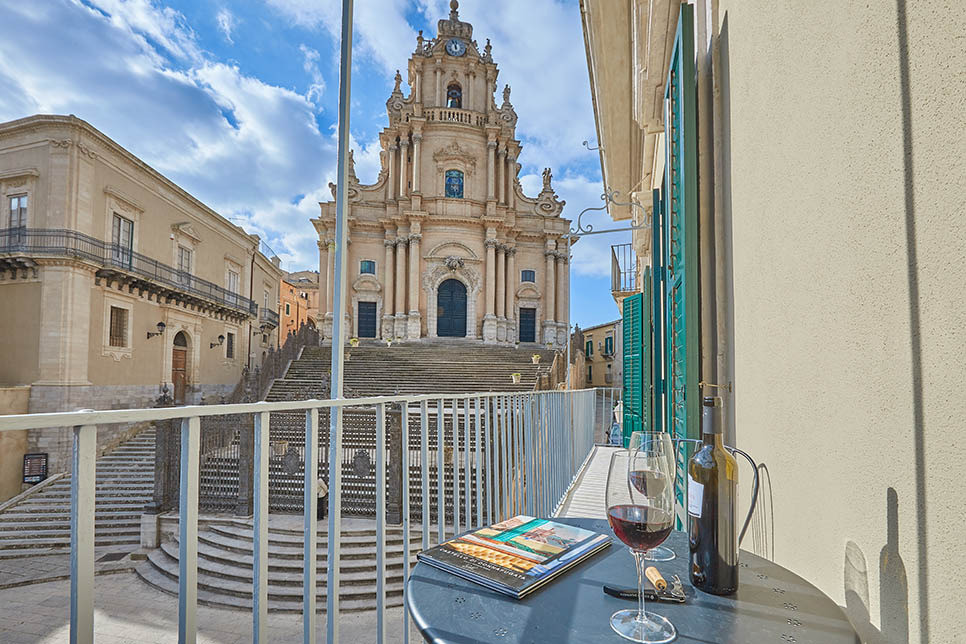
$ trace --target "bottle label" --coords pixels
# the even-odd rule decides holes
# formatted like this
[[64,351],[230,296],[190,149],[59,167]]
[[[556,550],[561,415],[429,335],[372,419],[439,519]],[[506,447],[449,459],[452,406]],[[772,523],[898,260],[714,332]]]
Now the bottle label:
[[704,485],[695,481],[689,473],[688,478],[688,514],[699,519],[702,515]]

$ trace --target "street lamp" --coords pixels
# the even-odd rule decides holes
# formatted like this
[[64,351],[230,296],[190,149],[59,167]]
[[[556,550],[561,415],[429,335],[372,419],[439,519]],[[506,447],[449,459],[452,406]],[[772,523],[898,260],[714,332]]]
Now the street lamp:
[[219,335],[217,339],[217,342],[210,343],[210,348],[214,348],[214,347],[223,345],[223,344],[225,340],[225,336],[223,335]]
[[159,336],[163,334],[167,325],[162,321],[157,323],[156,327],[158,332],[147,332],[147,340],[155,336]]

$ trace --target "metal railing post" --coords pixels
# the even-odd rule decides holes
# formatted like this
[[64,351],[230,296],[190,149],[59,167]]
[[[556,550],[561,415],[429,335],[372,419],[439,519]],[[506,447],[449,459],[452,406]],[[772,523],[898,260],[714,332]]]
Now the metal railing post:
[[384,403],[378,403],[376,407],[376,581],[377,635],[376,640],[378,644],[384,644],[386,635],[385,630],[386,602],[385,589],[386,576],[385,563],[386,509],[386,430],[385,407]]
[[445,488],[444,471],[445,467],[444,434],[444,423],[443,419],[444,403],[444,399],[440,398],[437,402],[437,460],[437,508],[438,530],[438,543],[442,544],[445,539]]
[[95,497],[96,475],[96,425],[83,425],[73,427],[73,443],[71,489],[71,537],[70,560],[71,572],[70,595],[70,644],[94,644],[93,620]]
[[401,419],[402,432],[401,437],[401,468],[403,472],[402,488],[403,492],[402,514],[403,518],[403,639],[404,644],[409,644],[409,616],[407,608],[408,604],[408,583],[410,567],[410,484],[409,421],[409,402],[402,402]]
[[475,471],[477,527],[483,527],[483,487],[482,480],[483,458],[483,434],[482,430],[481,397],[476,397],[474,407],[476,419],[476,457],[475,461],[476,467]]
[[429,469],[430,465],[428,443],[428,401],[424,400],[420,404],[420,452],[422,497],[422,550],[427,550],[429,546],[429,526],[431,518],[429,487]]
[[317,407],[306,411],[305,420],[304,492],[304,504],[303,593],[303,644],[314,644],[316,640],[317,566],[317,525],[319,458],[319,412]]
[[197,569],[198,547],[198,517],[200,438],[200,417],[192,417],[181,420],[181,446],[179,524],[179,644],[193,644],[197,638]]
[[471,449],[470,410],[469,397],[464,397],[463,402],[464,448],[464,506],[465,510],[464,523],[466,529],[469,529],[472,524],[471,503],[472,499],[471,484],[471,471],[470,467]]
[[269,412],[256,413],[254,420],[254,475],[253,558],[253,643],[258,644],[269,641],[267,620],[268,612],[268,534],[269,510],[268,488],[269,470],[269,450],[270,446],[269,429],[270,417]]
[[453,501],[452,505],[453,511],[453,520],[454,536],[460,533],[460,512],[459,469],[459,442],[458,419],[458,399],[454,397],[451,401],[452,408],[451,417],[452,451],[453,481],[452,479]]

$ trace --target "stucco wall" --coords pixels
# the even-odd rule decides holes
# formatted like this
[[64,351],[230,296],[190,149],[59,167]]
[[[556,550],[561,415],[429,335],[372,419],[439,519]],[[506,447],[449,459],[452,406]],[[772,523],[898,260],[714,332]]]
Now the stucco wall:
[[962,643],[966,620],[961,598],[966,545],[963,533],[966,492],[962,454],[966,399],[962,392],[966,347],[964,288],[966,280],[966,162],[965,14],[959,2],[936,0],[858,3],[721,0],[725,144],[725,198],[733,262],[735,425],[737,441],[767,467],[765,509],[746,543],[810,580],[843,605],[867,642]]
[[[21,492],[23,458],[27,448],[27,430],[0,432],[0,504]],[[30,389],[29,386],[0,388],[0,415],[17,414],[27,413]]]
[[40,317],[41,285],[35,278],[28,281],[12,280],[0,282],[0,302],[12,303],[17,302],[15,306],[0,306],[0,329],[8,330],[0,335],[0,386],[22,385],[31,383],[38,378],[38,360],[39,328],[37,321]]

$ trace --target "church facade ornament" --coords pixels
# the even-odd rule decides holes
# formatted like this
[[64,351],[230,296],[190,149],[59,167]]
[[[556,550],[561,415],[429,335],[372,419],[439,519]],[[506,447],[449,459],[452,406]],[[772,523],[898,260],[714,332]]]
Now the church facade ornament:
[[[518,116],[512,103],[510,85],[498,82],[499,72],[490,40],[474,41],[473,26],[460,18],[458,2],[453,2],[434,35],[419,31],[409,63],[394,74],[386,102],[388,122],[379,135],[379,176],[358,177],[352,155],[348,175],[349,231],[354,240],[346,261],[349,283],[354,285],[364,267],[368,275],[349,295],[350,328],[357,331],[360,303],[371,325],[371,306],[364,298],[379,297],[375,336],[412,341],[462,329],[454,320],[465,316],[466,338],[514,345],[522,335],[541,342],[562,320],[546,320],[547,240],[557,240],[567,233],[570,222],[561,216],[565,205],[553,189],[551,172],[545,172],[539,194],[527,196],[520,181],[522,144],[515,135]],[[313,220],[323,242],[335,228],[337,186],[331,185],[332,201],[321,203],[319,217]],[[438,288],[449,279],[465,286],[465,304],[461,289],[452,282],[445,287],[446,299],[458,292],[457,301],[443,301],[444,319],[439,318]],[[540,284],[540,290],[528,289],[518,298],[524,275]],[[552,262],[554,274],[569,270],[568,264]],[[536,328],[520,328],[521,310],[523,318]],[[328,253],[320,252],[320,261],[328,261]],[[371,288],[377,281],[381,290]]]

